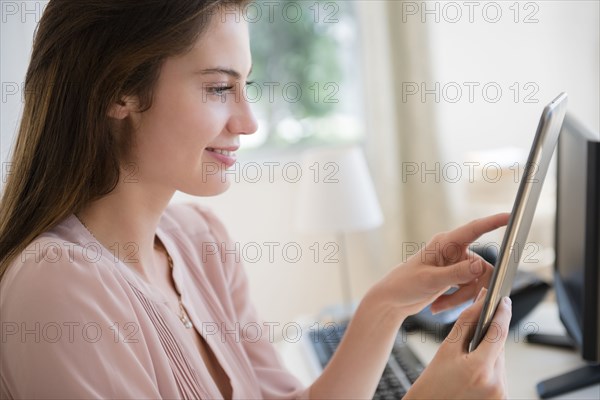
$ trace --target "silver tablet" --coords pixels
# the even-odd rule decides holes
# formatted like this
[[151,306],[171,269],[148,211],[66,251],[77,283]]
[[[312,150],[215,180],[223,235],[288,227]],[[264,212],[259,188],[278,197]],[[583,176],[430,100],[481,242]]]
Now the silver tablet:
[[566,111],[567,105],[567,94],[563,92],[544,108],[521,180],[508,224],[505,232],[484,304],[474,335],[469,347],[469,351],[473,351],[484,338],[490,326],[497,307],[501,298],[510,294],[518,265],[525,245],[542,187],[558,138]]

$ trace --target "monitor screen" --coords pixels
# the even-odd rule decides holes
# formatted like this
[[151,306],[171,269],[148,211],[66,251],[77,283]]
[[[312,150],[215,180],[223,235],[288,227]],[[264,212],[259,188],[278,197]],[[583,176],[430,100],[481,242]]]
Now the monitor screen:
[[561,320],[585,359],[596,361],[600,360],[598,329],[600,295],[598,295],[600,274],[598,262],[599,247],[598,232],[600,228],[598,197],[598,158],[596,153],[599,145],[592,134],[567,115],[559,140],[558,147],[556,238],[555,287]]

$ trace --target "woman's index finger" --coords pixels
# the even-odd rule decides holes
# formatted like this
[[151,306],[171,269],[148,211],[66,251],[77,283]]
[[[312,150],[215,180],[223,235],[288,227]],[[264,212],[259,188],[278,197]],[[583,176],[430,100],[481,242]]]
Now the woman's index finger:
[[450,232],[451,241],[461,243],[471,243],[484,234],[499,228],[508,224],[510,213],[501,213],[482,218],[476,219]]

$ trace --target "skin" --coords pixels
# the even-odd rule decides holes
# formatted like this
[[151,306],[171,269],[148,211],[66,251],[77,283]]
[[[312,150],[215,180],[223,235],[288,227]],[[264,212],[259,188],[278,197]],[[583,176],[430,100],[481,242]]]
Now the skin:
[[[116,241],[122,251],[120,259],[149,282],[171,297],[175,295],[165,257],[154,246],[154,234],[160,218],[176,190],[196,196],[211,196],[224,192],[231,184],[220,174],[227,168],[207,152],[207,146],[220,148],[239,145],[240,135],[251,134],[257,130],[257,124],[242,90],[251,68],[248,28],[244,19],[230,13],[224,18],[215,18],[210,28],[189,53],[165,60],[155,89],[153,107],[144,113],[138,113],[136,97],[125,97],[122,104],[113,104],[109,116],[117,125],[128,119],[137,127],[131,162],[135,163],[134,184],[122,178],[113,193],[89,205],[78,215],[107,250]],[[432,302],[433,311],[441,311],[473,298],[489,281],[492,266],[467,251],[467,246],[483,234],[507,224],[509,214],[499,214],[471,222],[452,231],[436,235],[423,250],[392,270],[372,287],[363,298],[335,354],[321,375],[310,387],[311,398],[372,398],[393,345],[398,329],[406,317],[419,311]],[[454,332],[461,339],[443,343],[435,357],[405,398],[506,398],[506,381],[504,369],[504,346],[511,312],[509,304],[502,302],[494,319],[501,333],[500,339],[486,341],[473,353],[466,353],[467,334]],[[456,326],[476,322],[482,305],[480,300],[462,313]],[[128,243],[138,244],[135,256],[124,260]],[[223,95],[210,87],[235,86]],[[460,289],[448,296],[442,294],[453,285]],[[122,176],[131,178],[132,169],[124,166]],[[207,166],[218,170],[207,175]],[[454,252],[443,251],[451,246]]]

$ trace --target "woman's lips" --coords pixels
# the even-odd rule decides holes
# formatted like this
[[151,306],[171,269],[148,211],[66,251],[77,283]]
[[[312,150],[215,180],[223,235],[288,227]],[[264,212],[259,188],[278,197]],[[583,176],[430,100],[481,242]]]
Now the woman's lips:
[[210,155],[228,168],[234,165],[236,161],[237,157],[234,150],[211,148],[209,147],[205,149]]

